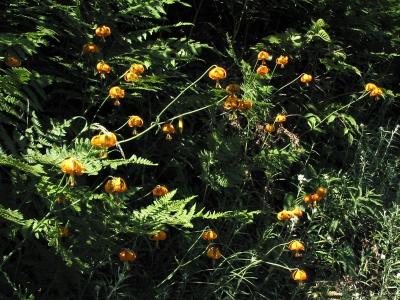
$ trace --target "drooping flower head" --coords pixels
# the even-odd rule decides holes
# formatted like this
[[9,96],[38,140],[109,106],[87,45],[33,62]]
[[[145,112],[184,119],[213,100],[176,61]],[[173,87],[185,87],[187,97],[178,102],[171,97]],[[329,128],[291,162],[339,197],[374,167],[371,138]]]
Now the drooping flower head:
[[157,185],[157,186],[153,188],[152,192],[153,196],[158,197],[160,197],[166,195],[169,191],[167,187],[163,185]]
[[277,114],[276,118],[275,119],[275,123],[284,123],[286,120],[286,116],[283,114]]
[[77,160],[71,157],[72,158],[65,159],[62,163],[61,161],[60,167],[62,171],[63,172],[69,175],[80,176],[85,172],[85,168],[83,164]]
[[111,71],[111,67],[107,64],[103,62],[99,62],[98,64],[97,62],[96,68],[99,74],[109,74]]
[[240,85],[236,84],[230,84],[228,85],[227,85],[225,89],[228,94],[228,95],[232,95],[236,96],[239,95],[240,91]]
[[104,25],[97,27],[95,31],[96,36],[105,38],[106,37],[110,36],[111,35],[111,31],[110,27],[106,26],[107,25]]
[[225,69],[221,67],[217,66],[210,70],[208,74],[209,78],[216,81],[216,88],[221,88],[219,81],[226,78],[227,77],[227,73]]
[[95,147],[102,148],[109,148],[115,146],[117,143],[117,138],[115,134],[111,132],[106,132],[108,133],[99,134],[95,136],[93,136],[91,140],[91,144]]
[[97,53],[99,52],[99,48],[93,43],[88,43],[83,46],[83,52],[86,53]]
[[119,257],[120,261],[125,262],[132,262],[136,260],[137,259],[137,255],[136,254],[133,250],[129,249],[121,249],[119,253]]
[[172,134],[175,134],[176,131],[174,125],[171,123],[167,123],[162,126],[162,128],[161,128],[163,133],[166,134],[166,139],[167,141],[171,141],[172,139]]
[[144,65],[135,63],[131,65],[130,70],[130,71],[139,75],[143,73],[144,73],[145,69]]
[[111,88],[110,87],[109,94],[110,98],[113,99],[114,99],[114,104],[115,106],[119,106],[120,104],[119,99],[121,99],[125,97],[125,90],[119,87],[119,86],[115,86]]
[[262,65],[258,67],[256,71],[257,74],[261,76],[264,76],[268,74],[270,70],[269,69],[266,65]]
[[303,74],[300,79],[301,82],[306,84],[308,86],[311,81],[313,80],[313,76],[309,74]]
[[367,83],[365,86],[365,90],[366,92],[370,92],[378,87],[377,86],[377,85],[373,83]]
[[126,183],[123,178],[119,177],[112,177],[111,179],[107,180],[107,181],[104,188],[106,193],[122,193],[127,191],[127,187]]
[[271,57],[271,56],[267,51],[263,50],[264,51],[260,51],[257,56],[257,59],[262,61],[262,64],[265,64],[267,59],[268,61]]
[[155,241],[162,241],[167,239],[167,233],[164,231],[159,231],[155,233],[151,235],[150,235],[149,239]]
[[295,217],[295,215],[290,211],[284,210],[280,212],[277,215],[277,219],[280,221],[286,221],[291,219]]
[[291,241],[288,245],[288,249],[292,251],[298,252],[300,251],[304,251],[305,249],[304,245],[301,241],[295,240]]
[[218,236],[216,232],[212,230],[208,230],[202,233],[202,238],[207,241],[211,241],[216,239]]
[[288,56],[279,56],[276,60],[276,64],[280,66],[282,68],[284,68],[286,64],[287,65],[289,61],[289,60]]
[[210,246],[212,247],[208,247],[207,252],[207,256],[212,259],[215,260],[221,259],[222,255],[219,248],[214,246]]
[[268,133],[272,133],[275,132],[276,128],[274,124],[267,123],[266,125],[265,123],[264,130],[264,131]]
[[297,282],[301,282],[306,281],[308,277],[307,278],[307,274],[304,270],[298,269],[294,271],[293,271],[291,275],[292,279]]

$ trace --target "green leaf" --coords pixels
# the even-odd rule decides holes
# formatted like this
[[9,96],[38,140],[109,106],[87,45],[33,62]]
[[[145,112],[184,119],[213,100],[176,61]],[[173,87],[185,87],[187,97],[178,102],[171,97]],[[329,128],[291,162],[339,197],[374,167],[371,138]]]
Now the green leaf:
[[131,164],[145,165],[148,166],[156,166],[159,164],[154,163],[149,160],[144,158],[138,157],[134,154],[128,159],[122,159],[108,160],[102,161],[103,166],[108,166],[112,169],[117,169],[119,166]]
[[12,157],[13,156],[0,155],[0,165],[18,169],[19,170],[24,172],[30,174],[37,176],[44,174],[44,171],[41,165],[30,165],[24,162],[19,159]]
[[319,124],[321,121],[321,119],[316,115],[312,113],[308,113],[304,116],[307,120],[307,123],[311,129],[315,129],[317,124]]
[[22,214],[17,210],[5,209],[4,207],[0,206],[0,218],[4,220],[8,221],[15,224],[24,226],[27,224],[28,220],[24,220],[24,218]]
[[320,29],[317,34],[320,38],[326,42],[330,43],[331,41],[331,39],[329,35],[325,30],[321,29]]

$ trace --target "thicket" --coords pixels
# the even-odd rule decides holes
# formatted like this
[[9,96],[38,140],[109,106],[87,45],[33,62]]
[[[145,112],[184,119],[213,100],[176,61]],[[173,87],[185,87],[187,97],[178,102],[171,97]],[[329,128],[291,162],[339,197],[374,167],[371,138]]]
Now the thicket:
[[373,1],[235,1],[125,0],[121,1],[49,0],[7,0],[0,3],[0,188],[2,195],[0,206],[0,296],[6,299],[396,299],[400,296],[399,207],[400,193],[399,126],[400,4],[395,0]]

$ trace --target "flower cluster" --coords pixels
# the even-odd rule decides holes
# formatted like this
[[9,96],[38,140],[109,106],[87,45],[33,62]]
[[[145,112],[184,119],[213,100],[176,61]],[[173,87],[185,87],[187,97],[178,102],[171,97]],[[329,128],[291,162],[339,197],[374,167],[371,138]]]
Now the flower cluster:
[[211,230],[206,230],[208,231],[204,231],[201,236],[202,238],[210,243],[208,246],[206,250],[206,255],[213,260],[217,260],[221,258],[222,256],[219,247],[213,246],[211,243],[213,241],[217,239],[218,235],[215,231]]
[[[298,219],[304,215],[304,211],[298,207],[296,207],[292,210],[284,210],[280,211],[277,215],[277,219],[282,222],[289,221],[293,221],[293,225],[297,224]],[[326,197],[328,192],[327,188],[323,187],[319,187],[315,193],[308,195],[304,196],[304,199],[307,204],[315,205],[316,202]],[[296,239],[291,241],[287,245],[288,249],[294,253],[294,257],[298,258],[302,257],[302,252],[305,252],[305,247],[302,241]],[[308,279],[307,274],[304,270],[298,268],[293,271],[291,275],[293,280],[297,282],[302,282]]]
[[126,72],[124,76],[124,80],[127,82],[133,82],[135,81],[144,73],[145,69],[143,65],[135,63],[131,65],[130,69]]
[[[269,52],[268,52],[264,50],[258,53],[257,58],[258,61],[261,61],[261,65],[257,67],[256,72],[258,75],[262,77],[270,73],[270,69],[267,65],[267,61],[271,61],[272,57]],[[280,55],[275,61],[276,66],[280,66],[280,68],[284,68],[289,62],[289,58],[288,56]]]
[[237,84],[228,84],[225,89],[228,94],[228,96],[224,103],[224,109],[228,110],[235,110],[237,109],[241,111],[247,110],[252,108],[253,104],[253,101],[248,99],[246,100],[239,99],[238,97],[240,93],[240,86]]
[[277,219],[280,221],[286,221],[291,220],[294,218],[301,218],[304,214],[304,212],[298,207],[297,207],[292,210],[284,210],[280,211],[277,215]]
[[316,206],[318,202],[326,197],[327,193],[327,188],[323,187],[319,187],[314,193],[310,194],[306,194],[304,197],[304,202],[314,207]]
[[[227,94],[223,107],[228,111],[244,111],[253,108],[253,101],[249,99],[240,99],[241,88],[239,84],[232,83],[227,85],[225,89]],[[219,260],[222,256],[220,249],[213,244],[218,235],[214,230],[207,230],[202,233],[201,238],[209,243],[206,249],[206,255],[213,260]],[[85,167],[78,161],[72,158],[67,158],[60,166],[63,172],[71,176],[71,185],[75,184],[74,176],[82,175],[85,171]],[[115,133],[107,132],[94,136],[91,140],[91,144],[95,147],[107,150],[108,148],[116,146],[118,142]],[[283,210],[277,213],[277,219],[282,222],[291,221],[293,227],[305,215],[302,207],[295,207],[290,210]],[[104,188],[105,192],[113,194],[115,198],[117,194],[126,192],[128,187],[124,179],[120,177],[112,177],[106,181]],[[267,64],[272,58],[269,52],[263,50],[257,54],[257,64],[262,63],[257,66],[256,73],[262,78],[271,72]],[[127,84],[137,81],[145,71],[144,65],[135,62],[122,76]],[[284,130],[283,125],[287,120],[287,116],[284,112],[276,115],[273,123],[266,123],[263,127],[265,132],[271,134],[280,129]],[[315,193],[304,195],[304,202],[312,207],[327,196],[327,189],[319,186]],[[216,82],[216,88],[222,88],[220,81],[227,78],[227,72],[223,67],[213,66],[208,73],[208,77]],[[294,257],[299,258],[305,250],[305,244],[296,238],[287,243],[287,249],[293,252]],[[113,100],[114,105],[120,106],[119,100],[125,98],[125,90],[117,85],[110,88],[107,95]],[[158,123],[167,141],[171,141],[177,130],[170,121]],[[139,115],[131,115],[126,124],[133,129],[133,135],[137,135],[137,129],[144,126],[144,120]],[[119,254],[119,259],[124,262],[133,262],[136,258],[136,253],[130,249],[122,249]],[[377,98],[383,95],[383,91],[373,83],[369,83],[364,87],[371,97]],[[99,61],[96,66],[96,71],[104,77],[112,71],[112,67],[103,61]],[[293,281],[300,282],[307,280],[307,274],[304,270],[296,268],[291,274]],[[95,35],[104,39],[111,35],[111,29],[103,24],[96,29]],[[153,241],[162,241],[167,239],[167,232],[163,230],[158,230],[149,235],[149,239]],[[168,187],[158,184],[151,192],[154,197],[162,197],[169,192]],[[272,74],[278,66],[283,69],[289,62],[289,56],[281,55],[275,61]],[[307,86],[315,79],[311,74],[303,73],[292,82],[299,80]],[[96,53],[100,51],[96,44],[88,43],[83,46],[83,53]],[[20,62],[15,59],[8,58],[7,64],[11,66],[19,66]],[[179,116],[178,129],[182,133],[183,125],[183,119]],[[66,232],[61,236],[68,236]]]

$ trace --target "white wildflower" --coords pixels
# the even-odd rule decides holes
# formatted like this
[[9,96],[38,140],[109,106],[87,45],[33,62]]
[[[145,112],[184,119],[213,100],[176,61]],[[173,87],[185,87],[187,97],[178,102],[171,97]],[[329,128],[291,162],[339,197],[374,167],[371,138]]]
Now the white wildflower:
[[299,184],[302,185],[307,182],[310,181],[309,179],[305,178],[306,177],[302,174],[299,174],[298,177]]

